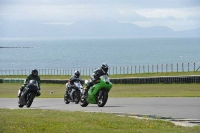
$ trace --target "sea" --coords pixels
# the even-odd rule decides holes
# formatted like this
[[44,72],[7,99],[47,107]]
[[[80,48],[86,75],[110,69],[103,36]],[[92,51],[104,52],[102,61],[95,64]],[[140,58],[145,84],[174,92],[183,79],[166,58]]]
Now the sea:
[[131,66],[144,65],[170,64],[183,63],[200,63],[200,37],[139,37],[135,38],[0,38],[0,70],[27,69],[56,69],[61,68],[63,69],[96,68],[100,67],[102,63],[107,63],[109,67]]

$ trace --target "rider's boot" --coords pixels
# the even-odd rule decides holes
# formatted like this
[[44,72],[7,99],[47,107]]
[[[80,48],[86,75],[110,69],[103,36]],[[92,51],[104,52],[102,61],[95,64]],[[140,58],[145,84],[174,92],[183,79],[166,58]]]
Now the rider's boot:
[[89,88],[89,87],[88,85],[85,89],[84,94],[84,96],[87,96]]
[[22,97],[21,96],[21,92],[22,94],[21,88],[18,92],[18,98]]
[[18,96],[19,100],[18,98],[18,104],[20,104],[21,91],[20,89],[18,92]]

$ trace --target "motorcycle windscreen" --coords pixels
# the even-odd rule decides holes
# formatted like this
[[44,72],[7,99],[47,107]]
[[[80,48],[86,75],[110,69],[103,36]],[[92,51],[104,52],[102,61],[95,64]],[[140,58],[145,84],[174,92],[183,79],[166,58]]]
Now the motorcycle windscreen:
[[35,91],[39,90],[38,83],[36,80],[30,80],[28,85],[27,86],[29,89],[29,91]]
[[81,81],[77,81],[73,83],[75,84],[74,85],[79,89],[83,88],[82,87],[81,83],[79,82]]
[[105,79],[103,80],[106,82],[110,82],[108,75],[104,75],[99,78]]

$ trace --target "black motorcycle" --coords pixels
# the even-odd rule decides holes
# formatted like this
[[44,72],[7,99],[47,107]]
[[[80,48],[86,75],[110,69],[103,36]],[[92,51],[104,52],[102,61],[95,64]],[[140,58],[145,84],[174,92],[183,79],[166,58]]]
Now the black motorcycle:
[[27,84],[23,90],[20,98],[19,99],[19,103],[18,103],[20,108],[21,108],[25,105],[28,107],[30,107],[33,101],[39,90],[38,83],[36,80],[30,80],[28,84]]
[[65,104],[69,104],[71,102],[75,102],[75,104],[78,104],[80,100],[81,96],[81,92],[83,88],[83,87],[80,81],[76,81],[75,83],[74,81],[74,85],[69,85],[67,82],[66,87],[68,88],[64,96],[64,100]]

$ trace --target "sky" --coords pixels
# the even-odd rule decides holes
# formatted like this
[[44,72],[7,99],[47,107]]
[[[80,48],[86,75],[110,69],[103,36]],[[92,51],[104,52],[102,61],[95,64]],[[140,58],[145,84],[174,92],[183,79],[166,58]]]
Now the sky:
[[46,24],[51,25],[70,25],[76,22],[87,21],[116,21],[122,23],[128,23],[135,24],[141,27],[164,26],[168,27],[175,31],[188,30],[198,28],[200,28],[200,0],[0,0],[0,24],[11,22],[13,23],[18,22],[24,22],[22,23],[30,22]]

